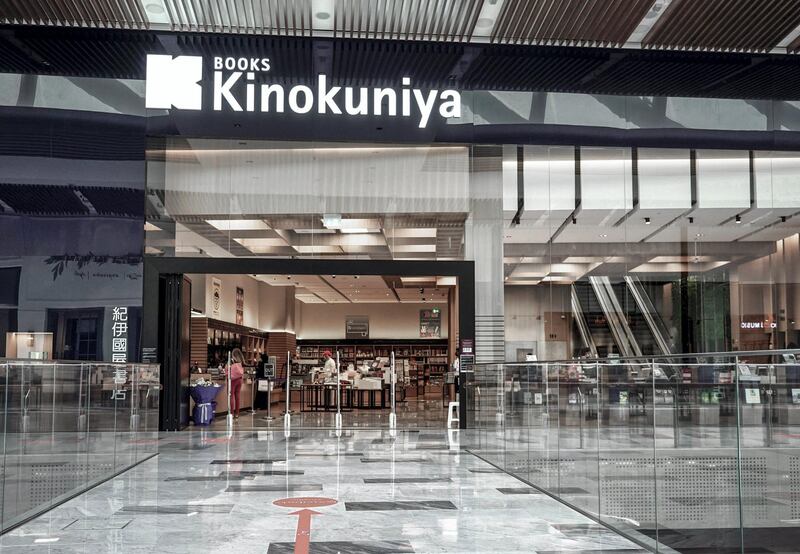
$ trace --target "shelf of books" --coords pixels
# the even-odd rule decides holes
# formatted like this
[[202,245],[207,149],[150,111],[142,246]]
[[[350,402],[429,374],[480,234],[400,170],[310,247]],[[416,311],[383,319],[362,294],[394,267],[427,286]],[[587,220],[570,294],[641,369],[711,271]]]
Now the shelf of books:
[[330,341],[316,340],[299,340],[297,344],[297,358],[294,362],[293,376],[298,377],[307,376],[312,367],[321,366],[323,362],[323,353],[327,350],[332,351],[334,358],[338,352],[341,366],[345,369],[352,364],[356,369],[365,365],[373,367],[387,363],[393,350],[398,371],[398,382],[403,385],[406,398],[440,394],[444,385],[444,377],[450,366],[447,340],[391,341],[375,339],[376,340],[334,340]]

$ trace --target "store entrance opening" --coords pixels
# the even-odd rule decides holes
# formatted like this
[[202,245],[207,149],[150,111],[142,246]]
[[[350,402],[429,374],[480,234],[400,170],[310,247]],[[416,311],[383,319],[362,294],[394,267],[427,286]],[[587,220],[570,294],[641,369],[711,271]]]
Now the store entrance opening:
[[[162,365],[162,429],[170,430],[196,426],[212,429],[227,429],[229,413],[237,429],[281,429],[286,411],[290,413],[293,427],[333,428],[339,416],[344,428],[387,428],[395,422],[399,428],[445,428],[449,402],[459,402],[458,356],[460,340],[472,340],[474,326],[472,264],[468,262],[395,262],[312,260],[242,260],[159,258],[146,263],[143,356],[156,358]],[[153,319],[151,305],[155,306],[159,317]]]

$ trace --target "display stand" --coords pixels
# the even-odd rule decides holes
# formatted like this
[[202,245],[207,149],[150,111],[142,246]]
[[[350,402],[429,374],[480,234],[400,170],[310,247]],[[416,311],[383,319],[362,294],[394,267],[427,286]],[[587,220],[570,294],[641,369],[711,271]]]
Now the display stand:
[[227,409],[228,413],[226,417],[227,425],[229,431],[233,429],[234,418],[231,407],[232,405],[231,368],[231,351],[228,351],[227,369],[226,373],[227,393]]
[[268,377],[258,381],[258,391],[263,393],[266,388],[267,396],[267,415],[261,418],[262,420],[269,421],[273,421],[274,419],[271,415],[271,393],[274,387],[274,382],[272,378]]
[[336,402],[337,410],[335,418],[335,425],[337,430],[342,430],[341,400],[341,393],[340,360],[340,356],[337,350],[336,357]]
[[395,358],[395,354],[392,350],[390,357],[390,365],[391,369],[390,378],[390,386],[391,410],[389,420],[389,425],[390,429],[396,429],[396,375]]
[[290,432],[291,424],[291,410],[290,406],[291,396],[291,352],[287,350],[286,380],[285,378],[286,407],[284,417],[284,429],[287,436]]

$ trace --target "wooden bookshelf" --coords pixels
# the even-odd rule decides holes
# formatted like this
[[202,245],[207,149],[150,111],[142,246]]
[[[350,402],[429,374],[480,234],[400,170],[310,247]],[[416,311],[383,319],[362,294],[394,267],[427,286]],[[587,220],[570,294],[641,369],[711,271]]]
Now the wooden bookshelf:
[[292,375],[299,376],[306,374],[309,367],[323,364],[322,353],[328,349],[335,355],[338,350],[341,365],[352,364],[356,365],[379,358],[389,358],[393,350],[395,354],[395,360],[406,360],[410,361],[409,378],[411,390],[406,390],[406,397],[422,396],[433,389],[441,391],[438,387],[444,386],[444,374],[449,371],[448,339],[428,339],[412,341],[370,340],[297,340],[297,347],[299,367]]

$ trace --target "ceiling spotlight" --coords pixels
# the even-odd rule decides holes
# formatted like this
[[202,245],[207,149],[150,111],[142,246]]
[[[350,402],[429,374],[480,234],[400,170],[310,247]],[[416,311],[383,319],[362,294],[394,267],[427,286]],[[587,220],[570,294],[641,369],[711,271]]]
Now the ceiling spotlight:
[[335,279],[336,277],[336,275],[332,275],[332,278]]
[[740,215],[736,215],[735,220],[736,223],[738,224],[742,222],[741,217]]
[[651,223],[651,221],[649,217],[645,217],[644,220],[645,225],[650,225]]
[[786,223],[787,219],[787,217],[785,216],[781,216],[781,223]]
[[287,280],[291,280],[291,276],[287,276]]
[[602,238],[606,238],[607,236],[607,234],[600,234],[599,236]]
[[572,217],[572,225],[577,224],[577,220],[576,217]]
[[688,220],[689,224],[693,224],[694,223],[694,219],[693,217],[689,217]]
[[697,233],[696,236],[696,238],[699,238],[703,236],[703,234],[701,233]]
[[356,275],[355,274],[354,279],[359,279],[359,277],[360,276]]

